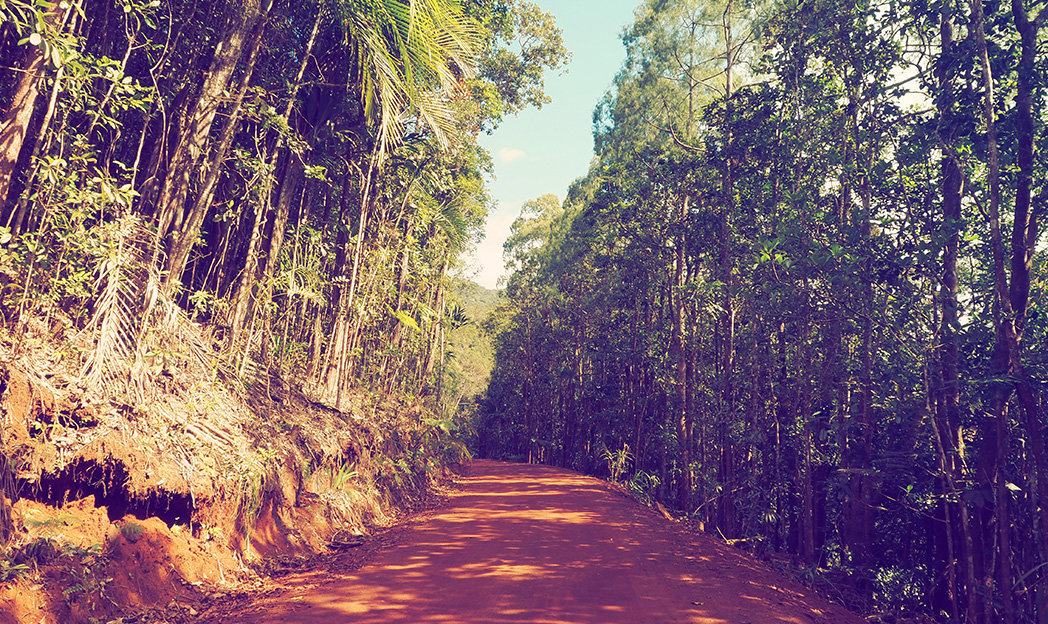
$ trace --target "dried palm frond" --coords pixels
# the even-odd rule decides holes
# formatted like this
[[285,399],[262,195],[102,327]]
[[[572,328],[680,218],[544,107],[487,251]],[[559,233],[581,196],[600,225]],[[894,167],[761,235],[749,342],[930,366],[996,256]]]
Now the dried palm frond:
[[94,347],[81,370],[80,379],[88,388],[111,395],[126,391],[141,404],[148,400],[160,389],[175,391],[177,386],[199,381],[231,377],[224,355],[217,354],[210,348],[213,342],[204,330],[194,323],[161,286],[155,238],[139,217],[132,215],[101,226],[102,254],[97,271],[97,295],[93,317],[83,331],[94,339]]
[[159,291],[159,279],[153,261],[151,236],[138,216],[130,215],[102,226],[102,257],[98,266],[96,284],[100,295],[95,302],[95,313],[84,331],[96,333],[95,348],[88,357],[81,371],[81,377],[88,387],[110,393],[122,390],[121,386],[129,380],[136,361],[143,332],[142,320],[155,304]]

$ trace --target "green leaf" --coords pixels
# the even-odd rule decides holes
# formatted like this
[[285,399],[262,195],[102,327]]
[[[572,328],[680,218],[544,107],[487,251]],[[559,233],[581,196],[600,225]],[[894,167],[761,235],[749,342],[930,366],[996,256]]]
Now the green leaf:
[[420,327],[413,317],[403,311],[397,311],[392,313],[400,322],[402,324],[416,331],[420,331]]

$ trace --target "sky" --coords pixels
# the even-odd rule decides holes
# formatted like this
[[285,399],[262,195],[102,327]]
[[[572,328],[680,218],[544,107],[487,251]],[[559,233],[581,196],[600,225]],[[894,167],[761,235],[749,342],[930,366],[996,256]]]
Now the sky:
[[502,246],[524,203],[550,192],[563,199],[570,184],[587,173],[593,153],[592,112],[611,84],[626,54],[618,36],[623,28],[631,23],[637,0],[530,0],[552,15],[563,32],[564,44],[574,54],[566,73],[546,75],[546,92],[553,100],[539,110],[532,108],[505,119],[493,134],[481,137],[480,144],[492,154],[495,178],[487,182],[496,204],[487,219],[484,240],[478,245],[465,276],[487,288],[496,288],[503,271]]

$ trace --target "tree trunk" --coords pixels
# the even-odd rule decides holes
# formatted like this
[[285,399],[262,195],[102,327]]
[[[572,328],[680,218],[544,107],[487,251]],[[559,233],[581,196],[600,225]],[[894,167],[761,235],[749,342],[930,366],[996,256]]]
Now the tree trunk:
[[[20,46],[21,57],[12,70],[16,76],[10,100],[2,106],[3,113],[0,117],[0,212],[0,223],[9,226],[13,225],[14,211],[17,198],[11,192],[18,172],[23,146],[31,131],[31,125],[36,103],[40,93],[39,84],[45,72],[46,61],[39,47],[31,44]],[[57,3],[44,15],[47,27],[62,26],[72,7],[61,9]]]
[[159,236],[170,245],[173,240],[178,240],[180,245],[192,245],[197,235],[184,229],[184,208],[194,177],[197,173],[210,130],[244,47],[245,41],[256,21],[260,10],[259,0],[238,0],[227,9],[227,21],[219,31],[223,36],[216,44],[210,67],[204,78],[200,93],[190,110],[180,141],[175,149],[155,212]]
[[282,249],[292,205],[297,195],[304,177],[304,165],[297,154],[291,152],[287,165],[287,169],[281,186],[270,239],[270,245],[262,273],[262,282],[266,291],[261,301],[268,302],[272,295],[273,288],[272,284],[279,261],[279,256]]
[[[252,314],[253,305],[252,290],[258,279],[259,273],[266,271],[266,266],[259,267],[257,258],[265,228],[265,221],[269,210],[270,196],[272,188],[272,177],[268,175],[259,196],[259,204],[256,208],[252,234],[249,240],[244,269],[240,275],[234,299],[235,303],[231,320],[231,335],[234,342],[245,323]],[[313,28],[305,50],[283,114],[283,119],[289,122],[307,66],[310,61],[324,12],[318,11],[314,21]],[[268,170],[273,172],[283,144],[283,136],[278,136],[268,159]],[[288,158],[298,158],[293,154],[289,154]],[[279,236],[282,243],[283,234]]]
[[732,39],[732,0],[728,0],[722,19],[726,45],[725,62],[725,126],[725,156],[722,189],[723,214],[720,223],[719,257],[718,268],[723,283],[721,325],[721,335],[723,343],[721,379],[721,401],[726,425],[721,428],[721,464],[723,491],[721,498],[720,529],[729,537],[734,537],[735,516],[734,485],[734,452],[730,431],[730,422],[734,414],[734,384],[736,312],[732,292],[734,281],[734,260],[731,246],[733,237],[732,220],[734,213],[734,177],[732,124],[733,120],[733,90],[732,77],[734,53]]
[[353,314],[359,275],[363,258],[365,234],[367,230],[372,188],[378,165],[380,145],[376,142],[370,155],[367,173],[362,176],[361,192],[359,198],[359,212],[350,279],[346,287],[340,290],[339,302],[342,307],[336,318],[337,340],[332,342],[332,347],[326,360],[324,375],[327,392],[340,397],[343,381],[348,373],[351,346],[354,341],[350,318]]
[[[942,49],[935,68],[939,84],[939,92],[936,103],[940,119],[940,139],[945,148],[941,168],[941,180],[943,227],[947,232],[944,245],[941,297],[942,313],[940,328],[939,370],[940,400],[936,401],[937,437],[940,441],[942,480],[947,495],[942,502],[943,514],[948,522],[967,523],[967,515],[959,508],[965,506],[955,485],[963,476],[963,453],[959,399],[959,351],[958,340],[960,304],[958,300],[959,287],[957,266],[963,222],[962,217],[963,176],[954,149],[958,131],[953,90],[957,69],[954,64],[953,16],[945,6],[940,13],[940,36]],[[958,557],[953,548],[952,532],[947,532],[946,543],[950,582],[951,611],[959,612],[958,579],[962,580],[969,619],[975,617],[976,583],[970,557]],[[966,525],[960,529],[962,540],[970,537],[970,529]],[[961,542],[965,552],[971,553],[971,545]]]
[[[685,307],[683,302],[684,270],[684,237],[680,236],[675,242],[674,275],[670,293],[670,305],[672,317],[672,335],[671,354],[675,368],[675,388],[676,395],[671,403],[673,409],[678,445],[678,459],[680,466],[680,475],[677,494],[679,508],[690,513],[691,479],[690,469],[691,461],[691,451],[687,435],[688,383],[687,373],[688,365],[688,354],[685,335]],[[677,219],[683,221],[688,212],[689,201],[686,196]]]
[[[446,256],[437,277],[436,291],[434,299],[434,309],[437,315],[433,322],[433,333],[427,355],[422,377],[419,381],[420,387],[425,395],[429,383],[432,379],[435,371],[441,375],[443,371],[443,344],[444,340],[443,323],[445,308],[445,289],[444,284],[450,259]],[[438,379],[437,390],[440,386]]]
[[[1035,164],[1034,153],[1036,127],[1033,106],[1033,92],[1038,86],[1039,77],[1035,64],[1037,57],[1038,33],[1044,21],[1048,16],[1042,8],[1035,21],[1029,21],[1022,0],[1012,0],[1013,15],[1021,40],[1021,51],[1017,74],[1017,91],[1016,100],[1018,133],[1017,138],[1017,153],[1018,171],[1014,204],[1011,256],[1011,280],[1009,294],[1012,310],[1016,347],[1020,343],[1025,326],[1030,292],[1030,274],[1037,235],[1037,220],[1031,210],[1031,189]],[[1021,353],[1016,352],[1013,368],[1021,368]]]
[[165,283],[169,284],[176,280],[180,280],[209,208],[212,195],[222,171],[222,165],[228,152],[232,145],[234,134],[238,126],[240,110],[249,85],[258,56],[265,28],[266,20],[264,16],[256,21],[249,45],[247,60],[239,81],[228,118],[222,128],[217,146],[211,150],[204,183],[198,192],[180,235],[169,239],[168,246],[167,271],[164,277]]
[[811,569],[816,563],[815,518],[814,483],[812,453],[813,438],[812,431],[811,400],[812,396],[811,371],[812,366],[809,342],[809,329],[806,325],[800,333],[800,353],[798,368],[798,386],[797,417],[802,419],[801,438],[801,463],[800,467],[802,506],[800,514],[801,533],[800,540],[800,552],[802,565]]

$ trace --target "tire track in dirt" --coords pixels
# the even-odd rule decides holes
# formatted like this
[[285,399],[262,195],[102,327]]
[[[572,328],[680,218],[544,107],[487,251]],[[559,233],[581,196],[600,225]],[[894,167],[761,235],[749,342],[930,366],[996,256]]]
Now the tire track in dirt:
[[864,619],[831,604],[760,563],[707,536],[684,532],[674,523],[622,495],[605,482],[556,468],[477,460],[445,505],[396,530],[389,546],[378,550],[361,569],[345,573],[318,571],[298,574],[282,579],[286,589],[221,617],[225,622],[327,624],[331,623],[450,622],[465,624],[502,622],[603,624],[657,622],[708,624],[862,624]]

